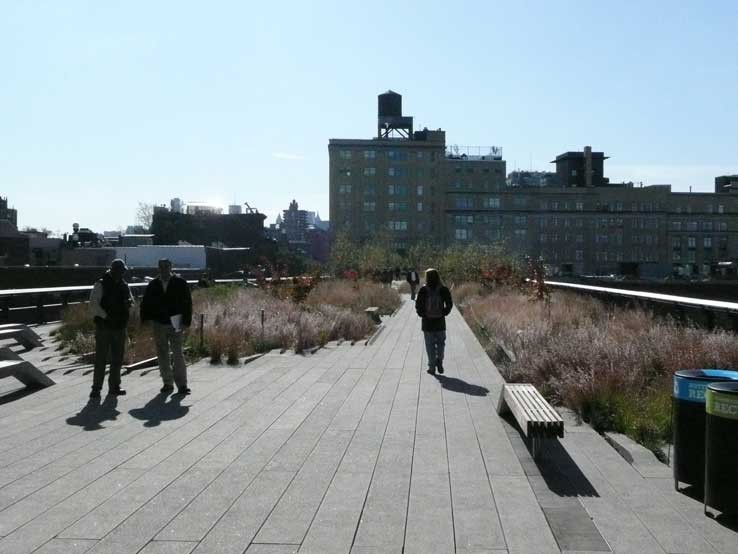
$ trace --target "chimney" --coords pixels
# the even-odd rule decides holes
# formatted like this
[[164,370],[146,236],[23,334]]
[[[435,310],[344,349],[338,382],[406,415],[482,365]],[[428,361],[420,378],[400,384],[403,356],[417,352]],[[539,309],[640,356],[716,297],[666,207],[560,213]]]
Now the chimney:
[[591,146],[584,146],[585,182],[585,186],[592,187],[593,185],[592,172],[593,174],[592,165],[592,150]]

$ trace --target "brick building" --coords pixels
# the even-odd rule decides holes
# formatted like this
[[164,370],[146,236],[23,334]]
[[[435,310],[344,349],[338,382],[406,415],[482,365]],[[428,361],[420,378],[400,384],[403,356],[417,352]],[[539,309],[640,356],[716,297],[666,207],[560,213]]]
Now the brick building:
[[413,118],[402,115],[401,95],[390,91],[379,96],[377,137],[370,139],[330,139],[329,146],[330,219],[335,230],[345,229],[357,240],[371,239],[382,227],[391,233],[394,246],[400,250],[422,240],[441,245],[474,241],[487,244],[502,243],[515,255],[541,256],[554,273],[662,276],[672,274],[708,274],[718,261],[738,259],[738,194],[732,194],[734,177],[721,177],[715,180],[722,193],[673,193],[669,184],[634,188],[633,183],[611,183],[605,175],[605,154],[586,147],[580,152],[567,152],[555,158],[556,178],[506,179],[506,165],[500,148],[458,147],[446,145],[444,130],[413,131]]

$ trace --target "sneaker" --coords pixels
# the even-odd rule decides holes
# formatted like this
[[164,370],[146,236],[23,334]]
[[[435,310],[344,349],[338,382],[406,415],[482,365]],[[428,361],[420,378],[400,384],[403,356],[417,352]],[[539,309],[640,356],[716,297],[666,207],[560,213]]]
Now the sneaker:
[[182,395],[188,395],[191,393],[191,389],[185,386],[186,387],[179,387],[177,393],[177,394]]
[[444,373],[444,369],[442,363],[440,362],[438,362],[436,366],[439,374],[443,374]]
[[433,367],[429,367],[426,372],[431,375],[435,375],[435,369]]
[[101,396],[101,394],[99,390],[97,390],[93,389],[90,393],[89,398],[94,399],[99,399]]
[[127,394],[125,390],[120,388],[116,388],[118,389],[114,389],[110,390],[108,394],[114,396],[122,396]]
[[173,385],[164,385],[160,390],[161,393],[166,394],[171,393],[174,389]]

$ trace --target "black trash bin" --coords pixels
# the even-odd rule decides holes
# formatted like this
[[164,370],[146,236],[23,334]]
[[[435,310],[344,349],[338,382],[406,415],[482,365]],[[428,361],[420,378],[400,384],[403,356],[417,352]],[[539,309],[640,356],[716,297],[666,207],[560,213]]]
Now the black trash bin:
[[697,370],[682,370],[675,372],[673,379],[673,458],[672,463],[675,486],[677,490],[680,482],[694,486],[695,493],[701,496],[704,485],[705,411],[705,392],[708,385],[715,382],[738,381],[738,371],[714,369],[701,369]]
[[723,382],[709,385],[706,394],[705,464],[705,479],[704,492],[705,512],[710,507],[730,516],[738,516],[738,382]]

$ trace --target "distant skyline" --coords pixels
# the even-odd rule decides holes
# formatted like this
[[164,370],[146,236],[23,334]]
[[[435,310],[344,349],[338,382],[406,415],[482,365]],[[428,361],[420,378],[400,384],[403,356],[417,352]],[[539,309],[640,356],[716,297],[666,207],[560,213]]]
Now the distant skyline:
[[735,92],[738,88],[738,4],[726,1],[676,3],[670,2],[464,2],[280,3],[137,1],[115,4],[73,0],[62,2],[0,2],[0,191],[18,211],[19,226],[45,227],[65,233],[76,222],[100,232],[134,224],[138,203],[168,204],[170,198],[227,204],[247,202],[273,220],[295,197],[302,208],[328,216],[328,139],[333,138],[372,138],[376,132],[376,95],[390,88],[402,94],[404,112],[415,117],[416,127],[444,128],[449,144],[502,146],[508,169],[551,170],[556,154],[589,145],[609,156],[605,173],[611,180],[673,185],[675,191],[711,192],[715,175],[738,172],[738,113]]

